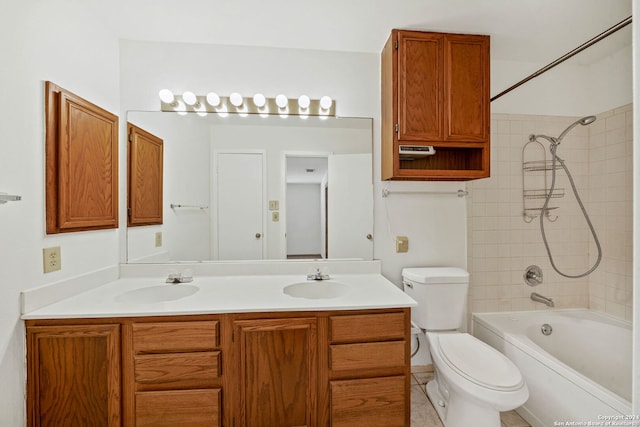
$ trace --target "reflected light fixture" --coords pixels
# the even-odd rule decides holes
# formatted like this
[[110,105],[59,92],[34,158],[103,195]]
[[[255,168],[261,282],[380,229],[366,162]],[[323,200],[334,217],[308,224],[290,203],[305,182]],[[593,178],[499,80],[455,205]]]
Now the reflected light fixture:
[[175,97],[171,91],[167,89],[163,89],[159,91],[159,96],[162,102],[169,104],[171,104],[175,101]]
[[209,92],[206,96],[207,103],[213,107],[217,107],[219,106],[221,101],[220,97],[217,93],[213,92]]
[[239,93],[235,92],[233,92],[232,94],[231,92],[229,99],[232,105],[236,107],[240,107],[243,103],[243,98]]
[[189,91],[187,91],[183,93],[182,98],[185,104],[190,106],[194,106],[198,101],[196,96],[193,92]]

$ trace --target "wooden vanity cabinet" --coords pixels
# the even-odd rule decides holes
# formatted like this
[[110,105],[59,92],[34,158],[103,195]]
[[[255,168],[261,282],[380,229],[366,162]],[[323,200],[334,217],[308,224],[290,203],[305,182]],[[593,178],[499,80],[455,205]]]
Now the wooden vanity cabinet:
[[28,402],[28,426],[87,425],[137,427],[190,426],[263,427],[300,426],[315,427],[364,426],[390,427],[410,425],[410,308],[377,310],[254,313],[100,319],[27,320]]
[[[489,177],[490,143],[489,139],[490,111],[489,37],[481,35],[453,34],[399,30],[393,30],[381,54],[382,72],[382,180],[465,180]],[[400,154],[400,145],[421,147],[432,146],[436,150],[434,155],[418,155]]]

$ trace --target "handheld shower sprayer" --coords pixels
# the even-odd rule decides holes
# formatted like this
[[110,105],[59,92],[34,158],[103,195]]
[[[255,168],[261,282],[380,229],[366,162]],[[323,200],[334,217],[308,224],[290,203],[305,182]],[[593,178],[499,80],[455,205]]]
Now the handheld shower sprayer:
[[559,270],[554,261],[546,235],[544,226],[543,215],[540,215],[540,228],[543,240],[551,265],[556,272],[564,277],[573,278],[580,278],[588,275],[594,271],[600,263],[602,258],[602,248],[592,223],[579,195],[575,184],[570,172],[561,158],[556,153],[557,148],[563,139],[573,128],[579,124],[584,126],[592,123],[596,120],[596,116],[586,116],[569,125],[558,137],[552,137],[545,135],[530,135],[529,140],[534,141],[540,138],[547,140],[550,144],[549,149],[552,155],[551,176],[551,184],[541,210],[543,212],[547,210],[550,199],[552,198],[556,183],[556,175],[557,163],[564,170],[570,183],[577,202],[582,212],[584,218],[590,230],[597,248],[598,253],[597,258],[593,266],[583,273],[573,275],[565,273]]

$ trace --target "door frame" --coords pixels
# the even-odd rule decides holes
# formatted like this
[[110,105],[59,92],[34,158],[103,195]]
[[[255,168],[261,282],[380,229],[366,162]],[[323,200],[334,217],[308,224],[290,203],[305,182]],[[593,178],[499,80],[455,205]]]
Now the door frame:
[[211,150],[210,187],[211,207],[210,247],[212,260],[219,260],[218,239],[218,194],[217,190],[218,182],[218,173],[217,162],[219,154],[257,154],[261,155],[262,161],[262,198],[261,203],[262,209],[261,220],[262,259],[265,259],[267,248],[267,241],[268,237],[266,233],[267,227],[267,217],[266,213],[267,201],[267,152],[263,149],[232,149],[224,148],[222,149],[215,149]]

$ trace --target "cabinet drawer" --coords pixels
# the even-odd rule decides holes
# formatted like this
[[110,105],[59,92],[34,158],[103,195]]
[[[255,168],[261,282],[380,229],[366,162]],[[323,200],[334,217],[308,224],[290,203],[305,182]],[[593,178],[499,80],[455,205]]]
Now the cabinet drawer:
[[408,418],[405,393],[406,388],[405,377],[402,376],[336,381],[330,382],[331,418],[331,427],[371,426],[402,427],[408,424]]
[[198,388],[210,387],[216,384],[216,380],[220,375],[220,352],[185,353],[140,355],[134,358],[135,380],[138,385],[152,385],[156,388],[173,387]]
[[173,427],[178,426],[201,427],[209,427],[220,426],[221,392],[220,388],[211,390],[190,390],[143,392],[136,393],[135,397],[136,401],[135,408],[136,427]]
[[133,335],[133,346],[135,354],[146,353],[202,351],[213,350],[219,346],[219,321],[192,321],[190,322],[135,323],[132,325]]
[[359,315],[330,316],[330,338],[332,343],[345,342],[379,341],[397,339],[403,339],[405,332],[405,316],[403,312],[391,313]]
[[363,369],[401,367],[405,365],[405,341],[392,341],[388,342],[367,343],[330,345],[330,370],[337,371]]

